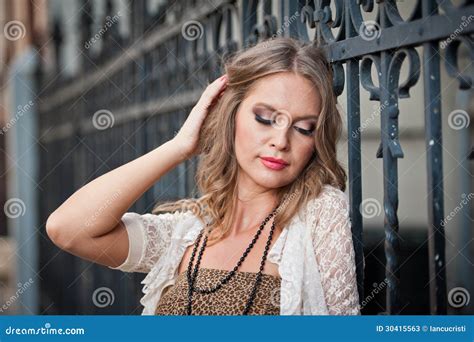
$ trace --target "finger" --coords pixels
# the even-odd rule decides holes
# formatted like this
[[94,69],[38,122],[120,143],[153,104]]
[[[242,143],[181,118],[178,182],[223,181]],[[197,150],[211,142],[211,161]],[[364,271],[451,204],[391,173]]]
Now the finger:
[[207,106],[212,102],[214,98],[216,98],[221,91],[225,90],[225,82],[223,78],[221,78],[221,80],[216,83],[213,83],[207,87],[200,99],[199,101],[201,106]]
[[225,74],[221,75],[221,76],[210,83],[207,85],[210,86],[214,84],[218,84],[222,81],[223,81],[227,80],[227,76],[228,75]]
[[210,95],[214,94],[224,88],[227,84],[227,79],[226,77],[222,77],[220,78],[219,78],[212,83],[208,85],[205,91],[205,93],[207,93]]

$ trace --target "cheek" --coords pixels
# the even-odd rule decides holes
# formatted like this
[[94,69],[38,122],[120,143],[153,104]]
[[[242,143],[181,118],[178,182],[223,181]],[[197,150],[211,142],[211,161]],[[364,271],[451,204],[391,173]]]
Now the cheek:
[[304,167],[308,162],[311,158],[314,150],[314,141],[308,141],[302,142],[300,141],[299,143],[294,145],[295,147],[293,151],[294,155],[294,160],[297,160],[298,165],[298,169],[303,169]]
[[251,134],[245,122],[239,120],[236,121],[235,136],[235,150],[236,158],[239,164],[239,165],[243,166],[247,164],[252,155],[255,150],[251,147]]
[[307,142],[301,146],[301,153],[302,155],[307,157],[308,161],[309,160],[312,154],[315,149],[315,145],[314,141],[309,141]]
[[255,124],[256,123],[249,120],[238,119],[236,122],[236,131],[235,138],[236,154],[240,154],[240,158],[251,158],[259,153],[265,138],[264,135]]

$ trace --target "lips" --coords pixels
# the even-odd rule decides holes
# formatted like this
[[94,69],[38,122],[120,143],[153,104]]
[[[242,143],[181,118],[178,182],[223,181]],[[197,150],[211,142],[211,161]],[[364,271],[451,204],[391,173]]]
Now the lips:
[[289,165],[289,163],[281,159],[279,159],[271,157],[262,157],[260,158],[263,164],[264,165],[268,168],[272,169],[273,170],[279,170],[283,169]]
[[289,163],[282,159],[270,157],[261,157],[261,159],[274,163],[278,163],[286,166],[286,165],[290,164]]

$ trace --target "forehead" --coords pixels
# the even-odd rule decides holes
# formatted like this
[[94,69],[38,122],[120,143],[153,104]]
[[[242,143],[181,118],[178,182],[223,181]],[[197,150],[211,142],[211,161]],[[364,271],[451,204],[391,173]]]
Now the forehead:
[[266,103],[279,110],[286,110],[292,115],[315,114],[319,114],[321,106],[321,98],[318,90],[311,81],[299,75],[288,72],[283,72],[266,76],[257,80],[253,85],[250,90],[246,100],[249,105],[259,102]]

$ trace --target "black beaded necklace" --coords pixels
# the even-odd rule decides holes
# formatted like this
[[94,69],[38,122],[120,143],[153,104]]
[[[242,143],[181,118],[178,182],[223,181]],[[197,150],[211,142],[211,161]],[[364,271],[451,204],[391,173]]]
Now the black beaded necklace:
[[[191,271],[197,249],[203,235],[204,229],[200,232],[194,245],[193,251],[187,269],[188,296],[187,311],[187,315],[192,315],[192,302],[193,292],[209,294],[217,291],[233,277],[255,244],[267,222],[275,215],[277,208],[275,208],[265,219],[260,226],[251,242],[234,268],[225,277],[220,280],[216,286],[204,289],[194,285],[197,277],[199,267],[204,250],[206,246],[209,233],[205,237],[197,258],[196,264],[193,271]],[[273,221],[262,258],[259,271],[257,274],[252,290],[246,304],[243,315],[247,315],[255,298],[258,287],[261,281],[262,274],[274,231],[275,224]]]

